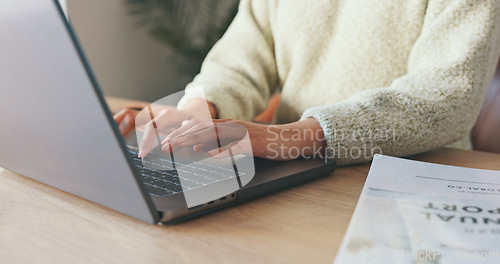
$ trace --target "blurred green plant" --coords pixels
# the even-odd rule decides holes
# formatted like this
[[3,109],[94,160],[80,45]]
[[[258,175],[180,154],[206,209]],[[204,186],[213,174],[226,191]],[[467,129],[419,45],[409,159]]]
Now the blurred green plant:
[[179,71],[193,77],[200,71],[201,65],[205,57],[212,47],[224,33],[232,21],[237,11],[239,0],[126,0],[129,10],[130,15],[137,16],[139,20],[138,24],[143,27],[147,27],[150,35],[157,41],[169,47],[172,51],[173,60]]

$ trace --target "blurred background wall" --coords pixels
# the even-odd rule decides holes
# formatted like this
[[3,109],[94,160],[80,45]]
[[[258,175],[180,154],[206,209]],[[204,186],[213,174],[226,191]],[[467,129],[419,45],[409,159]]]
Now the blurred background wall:
[[[237,6],[238,0],[166,0],[162,1],[142,0],[60,0],[66,3],[69,18],[76,32],[100,85],[106,95],[116,96],[147,101],[154,101],[184,88],[193,78],[197,70],[186,70],[181,66],[187,59],[182,56],[175,56],[180,43],[172,44],[168,40],[175,39],[183,45],[197,40],[197,36],[206,31],[207,22],[220,20],[227,21],[227,17],[232,18]],[[171,27],[191,27],[174,32],[188,32],[192,37],[177,38],[171,31]],[[184,25],[174,20],[184,20],[197,22]],[[219,23],[212,24],[223,28],[228,26]],[[197,12],[201,8],[205,9],[212,12]]]

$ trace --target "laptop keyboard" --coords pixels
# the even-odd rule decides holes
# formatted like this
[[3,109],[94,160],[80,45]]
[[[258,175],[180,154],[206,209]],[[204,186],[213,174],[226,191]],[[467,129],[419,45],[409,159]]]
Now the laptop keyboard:
[[[137,157],[138,153],[137,147],[131,146],[127,147],[134,160],[134,164],[138,169],[142,180],[150,194],[157,196],[165,196],[200,187],[219,181],[230,179],[236,177],[234,170],[222,167],[215,166],[199,162],[182,163],[160,158],[150,158],[147,160],[142,160]],[[165,169],[154,169],[151,167],[158,168],[165,167]],[[180,178],[179,174],[185,176]]]

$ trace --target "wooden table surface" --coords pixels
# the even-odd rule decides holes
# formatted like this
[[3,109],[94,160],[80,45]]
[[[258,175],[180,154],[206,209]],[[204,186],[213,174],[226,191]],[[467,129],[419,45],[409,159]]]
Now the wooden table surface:
[[[164,226],[149,225],[104,207],[0,168],[0,263],[192,263],[332,263],[343,237],[369,170],[369,164],[340,167],[328,177],[250,202],[239,205],[183,223]],[[444,148],[416,156],[412,159],[459,166],[500,170],[500,155],[487,153]]]

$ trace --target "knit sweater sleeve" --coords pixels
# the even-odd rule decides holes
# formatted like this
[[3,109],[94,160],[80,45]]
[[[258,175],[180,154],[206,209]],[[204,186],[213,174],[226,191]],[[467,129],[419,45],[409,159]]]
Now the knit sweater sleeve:
[[369,161],[377,151],[389,155],[402,156],[415,154],[454,142],[468,135],[477,117],[499,55],[500,16],[498,0],[461,0],[449,1],[429,0],[421,34],[412,48],[407,69],[407,74],[393,81],[390,86],[365,91],[355,95],[348,100],[340,103],[310,108],[303,113],[302,119],[313,117],[318,120],[324,132],[327,145],[327,155],[336,159],[339,164],[349,164]]
[[186,94],[179,103],[179,107],[191,99],[202,98],[207,100],[215,105],[219,118],[230,118],[240,120],[251,120],[258,114],[264,110],[272,92],[277,88],[278,77],[274,53],[274,44],[271,30],[269,13],[275,1],[263,0],[241,0],[238,12],[232,23],[224,35],[211,50],[204,61],[200,74],[186,88]]

